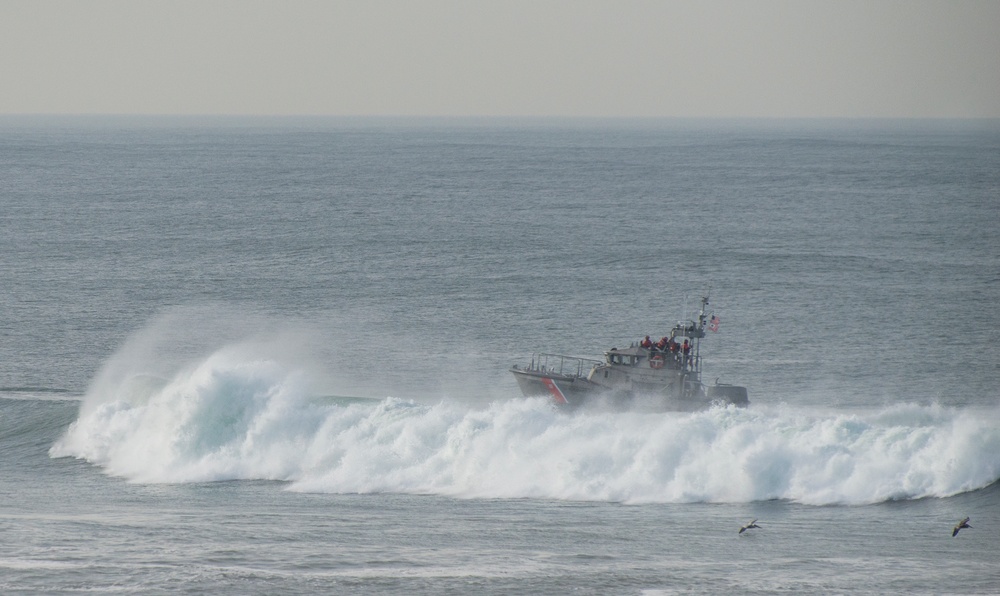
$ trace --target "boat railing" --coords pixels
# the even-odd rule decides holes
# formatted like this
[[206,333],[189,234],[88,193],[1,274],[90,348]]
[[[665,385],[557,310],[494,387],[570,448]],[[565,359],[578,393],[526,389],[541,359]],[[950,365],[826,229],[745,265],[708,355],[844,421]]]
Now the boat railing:
[[569,377],[586,378],[591,370],[596,366],[603,364],[601,360],[549,353],[534,353],[530,365],[523,370],[530,372],[553,374]]

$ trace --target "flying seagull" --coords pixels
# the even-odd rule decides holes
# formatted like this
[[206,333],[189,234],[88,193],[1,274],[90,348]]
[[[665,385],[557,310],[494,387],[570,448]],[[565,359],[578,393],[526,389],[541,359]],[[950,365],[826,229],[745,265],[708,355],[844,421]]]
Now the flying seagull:
[[970,517],[966,517],[958,523],[953,529],[952,536],[955,537],[961,529],[966,528],[973,528],[967,523],[970,521]]
[[740,528],[738,533],[742,533],[747,530],[753,528],[759,528],[761,527],[756,524],[757,519],[752,520],[752,521],[745,525]]

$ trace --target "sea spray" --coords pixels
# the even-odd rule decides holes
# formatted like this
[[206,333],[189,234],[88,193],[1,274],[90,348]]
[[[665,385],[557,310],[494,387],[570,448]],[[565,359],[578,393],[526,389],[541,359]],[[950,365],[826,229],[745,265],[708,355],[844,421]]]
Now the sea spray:
[[477,498],[541,498],[627,502],[746,502],[781,498],[810,504],[857,504],[955,494],[987,486],[1000,478],[1000,416],[933,406],[900,406],[860,413],[814,412],[788,407],[738,409],[721,408],[690,414],[623,412],[560,412],[542,399],[511,398],[480,410],[450,399],[430,405],[394,398],[368,401],[325,399],[313,395],[304,373],[241,349],[226,348],[164,380],[125,378],[112,393],[115,397],[84,410],[49,453],[54,457],[79,457],[133,481],[179,483],[239,479],[288,480],[290,490],[341,493],[399,492]]
[[73,455],[103,466],[109,473],[144,482],[185,482],[248,478],[286,479],[298,469],[294,457],[315,433],[319,420],[304,398],[306,394],[302,373],[288,370],[273,360],[246,357],[244,349],[232,348],[218,351],[193,368],[180,370],[172,379],[156,379],[147,374],[123,379],[120,386],[110,391],[114,398],[107,401],[88,394],[93,406],[81,409],[81,416],[51,449],[53,455]]

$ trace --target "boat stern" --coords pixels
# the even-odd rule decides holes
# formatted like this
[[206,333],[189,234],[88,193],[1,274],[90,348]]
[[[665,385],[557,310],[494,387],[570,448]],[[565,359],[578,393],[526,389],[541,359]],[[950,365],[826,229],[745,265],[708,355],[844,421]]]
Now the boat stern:
[[734,405],[738,407],[746,407],[749,405],[748,392],[746,387],[738,386],[727,384],[717,384],[715,385],[706,387],[706,393],[709,400],[715,402],[721,402],[727,405]]

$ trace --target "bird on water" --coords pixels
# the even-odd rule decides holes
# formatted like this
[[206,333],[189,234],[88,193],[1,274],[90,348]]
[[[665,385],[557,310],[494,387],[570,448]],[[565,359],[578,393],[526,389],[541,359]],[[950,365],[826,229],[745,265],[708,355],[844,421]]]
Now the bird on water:
[[761,527],[756,524],[757,519],[752,520],[752,521],[745,525],[740,528],[738,533],[742,534],[745,531],[749,529],[755,528],[759,528]]
[[955,537],[961,529],[966,528],[973,528],[967,523],[970,521],[970,517],[966,517],[958,523],[953,529],[952,536]]

